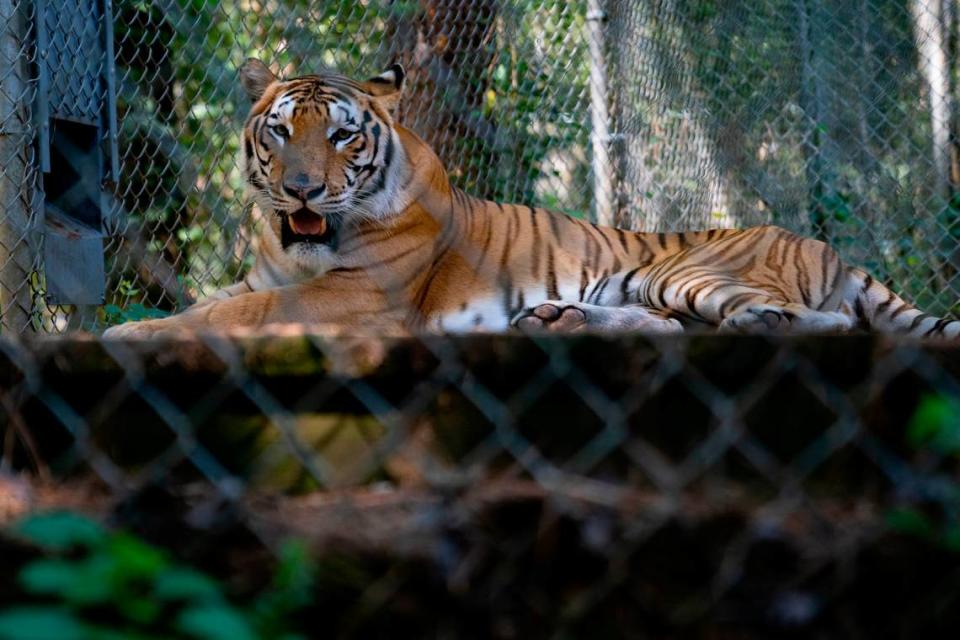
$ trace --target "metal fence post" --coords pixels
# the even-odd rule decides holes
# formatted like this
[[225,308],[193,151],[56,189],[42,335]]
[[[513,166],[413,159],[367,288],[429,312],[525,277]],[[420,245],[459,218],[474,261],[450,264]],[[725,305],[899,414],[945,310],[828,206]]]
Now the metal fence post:
[[28,87],[25,76],[26,8],[24,0],[0,0],[0,330],[5,333],[17,333],[26,329],[29,322],[31,307],[31,292],[28,277],[33,265],[32,252],[28,236],[32,203],[32,189],[28,188],[31,172],[28,161],[29,124],[27,110],[27,97]]
[[590,88],[591,137],[594,211],[596,222],[603,225],[613,225],[613,194],[609,148],[610,139],[609,128],[610,117],[608,103],[608,94],[604,31],[605,15],[602,0],[589,0],[586,19],[590,61]]

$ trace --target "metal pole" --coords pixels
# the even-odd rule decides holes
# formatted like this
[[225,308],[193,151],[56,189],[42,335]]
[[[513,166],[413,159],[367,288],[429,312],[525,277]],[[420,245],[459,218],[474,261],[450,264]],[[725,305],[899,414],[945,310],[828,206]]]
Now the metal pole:
[[27,107],[28,99],[28,86],[25,75],[27,51],[26,34],[28,0],[0,0],[0,331],[7,335],[22,332],[29,327],[32,297],[29,275],[33,267],[32,252],[29,235],[33,190],[28,183],[32,181],[32,172],[28,164],[30,132]]
[[586,15],[590,61],[591,136],[594,209],[594,218],[600,225],[614,225],[612,173],[609,145],[610,141],[609,126],[610,118],[608,102],[608,90],[604,40],[604,26],[606,14],[603,8],[603,0],[588,0]]

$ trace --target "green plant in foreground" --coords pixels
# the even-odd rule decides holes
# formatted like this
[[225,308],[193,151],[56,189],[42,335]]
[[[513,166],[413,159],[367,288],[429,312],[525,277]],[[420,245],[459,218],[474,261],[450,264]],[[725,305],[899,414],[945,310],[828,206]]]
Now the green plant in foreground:
[[[907,441],[914,449],[925,449],[947,458],[960,458],[960,398],[944,395],[927,395],[922,398],[908,426]],[[960,485],[948,480],[938,485],[936,497],[944,514],[941,523],[928,513],[913,506],[902,506],[887,513],[886,522],[891,529],[921,538],[953,551],[960,552]]]
[[923,397],[912,419],[908,429],[908,440],[913,447],[928,447],[944,456],[960,456],[960,398],[942,395],[930,395]]
[[108,531],[89,518],[69,513],[52,513],[25,518],[11,533],[39,546],[45,553],[27,564],[18,575],[19,585],[32,602],[0,609],[0,640],[149,640],[165,638],[225,640],[254,640],[262,638],[289,640],[303,637],[289,629],[290,615],[309,604],[313,588],[313,567],[302,545],[289,543],[283,547],[271,587],[242,605],[228,600],[221,582],[199,571],[175,562],[167,553],[127,533]]

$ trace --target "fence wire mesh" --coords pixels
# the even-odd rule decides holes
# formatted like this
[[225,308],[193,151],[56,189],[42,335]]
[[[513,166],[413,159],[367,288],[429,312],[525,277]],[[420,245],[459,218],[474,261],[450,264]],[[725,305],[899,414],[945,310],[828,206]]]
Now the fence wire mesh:
[[[175,310],[231,282],[251,263],[251,243],[260,214],[245,203],[237,142],[247,107],[235,71],[247,56],[260,57],[287,75],[328,67],[366,78],[396,60],[406,65],[410,77],[399,119],[425,138],[438,152],[457,185],[478,196],[545,206],[645,231],[740,226],[771,222],[828,240],[852,263],[863,266],[933,313],[950,312],[960,292],[956,279],[957,191],[960,175],[957,147],[957,5],[943,0],[697,2],[414,0],[309,3],[283,0],[275,2],[32,2],[8,0],[3,3],[2,206],[3,310],[7,331],[96,327],[116,320],[118,308]],[[90,71],[115,81],[119,180],[108,185],[99,228],[105,235],[108,310],[45,303],[42,201],[36,144],[42,126],[36,110],[39,85],[44,96]],[[38,47],[37,14],[57,8],[46,20],[49,44]],[[84,11],[113,18],[91,24]],[[51,80],[36,71],[46,64],[55,71]],[[110,50],[95,49],[109,34]],[[76,100],[104,96],[87,91]]]
[[[940,638],[957,623],[957,472],[960,411],[956,351],[881,342],[872,337],[795,339],[692,337],[652,340],[636,337],[528,338],[508,336],[406,340],[288,336],[210,337],[204,343],[103,343],[90,339],[1,344],[5,467],[34,469],[34,483],[4,475],[2,516],[8,520],[28,511],[70,506],[130,528],[206,568],[241,578],[288,535],[302,538],[334,564],[308,601],[325,637],[568,637],[589,632],[595,637],[730,633],[735,637],[766,637],[787,632],[886,638],[890,628]],[[248,559],[225,569],[232,551]]]
[[[188,342],[102,343],[76,332],[183,308],[237,279],[251,264],[261,212],[245,200],[238,142],[248,106],[236,70],[251,55],[289,76],[324,68],[367,78],[399,60],[409,75],[398,118],[436,149],[456,185],[479,197],[546,206],[579,217],[650,231],[775,223],[823,239],[931,312],[953,311],[960,293],[956,270],[960,172],[957,138],[959,6],[947,0],[765,0],[761,2],[582,0],[146,1],[0,0],[0,446],[0,520],[51,507],[75,507],[131,529],[245,588],[288,536],[303,538],[332,563],[317,586],[307,619],[335,637],[622,637],[624,628],[663,638],[686,634],[760,638],[787,631],[879,637],[896,628],[930,638],[958,625],[960,363],[954,349],[883,341],[871,336],[799,339],[718,336],[529,338],[520,336],[324,337],[293,333],[207,336]],[[72,192],[102,213],[92,229],[105,254],[105,303],[62,304],[48,283],[53,259],[71,264],[69,254],[48,251],[59,206]],[[75,170],[81,190],[53,189],[45,162]],[[96,131],[95,144],[83,147],[77,124]],[[15,337],[21,333],[68,334],[42,341]],[[26,598],[23,585],[0,592],[0,597]]]

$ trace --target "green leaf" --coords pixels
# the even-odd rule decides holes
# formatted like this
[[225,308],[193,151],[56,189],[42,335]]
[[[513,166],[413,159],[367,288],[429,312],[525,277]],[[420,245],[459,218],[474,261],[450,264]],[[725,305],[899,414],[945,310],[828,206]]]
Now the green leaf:
[[148,625],[154,622],[159,616],[162,610],[162,604],[148,597],[122,597],[116,601],[117,608],[124,617],[133,622],[143,625]]
[[99,524],[84,516],[66,512],[52,512],[29,517],[19,522],[14,529],[15,533],[35,544],[54,550],[65,550],[75,546],[84,546],[91,547],[99,544],[106,538],[106,532]]
[[960,552],[960,525],[954,524],[945,531],[942,538],[943,546],[954,552]]
[[168,316],[169,312],[158,309],[147,307],[138,303],[134,303],[126,306],[122,312],[122,317],[128,321],[138,321],[147,319],[162,318]]
[[36,560],[25,566],[19,575],[19,582],[28,593],[39,595],[56,595],[63,597],[75,588],[79,580],[84,578],[83,571],[73,562],[60,559],[49,558]]
[[26,590],[39,595],[57,595],[72,604],[85,605],[109,603],[113,600],[117,590],[114,578],[114,563],[111,558],[100,552],[79,560],[69,561],[50,559],[34,561],[21,572],[20,580]]
[[129,629],[119,629],[96,626],[87,626],[85,640],[169,640],[169,638],[152,635],[142,632]]
[[316,573],[316,567],[305,544],[295,540],[287,540],[281,548],[279,560],[273,582],[272,589],[260,595],[254,609],[257,627],[268,636],[275,636],[286,627],[286,622],[292,613],[310,604],[313,595],[314,577]]
[[143,542],[128,534],[119,534],[112,537],[108,545],[107,550],[115,560],[121,578],[140,577],[153,577],[169,566],[169,560],[164,552]]
[[206,601],[223,599],[219,585],[211,578],[197,571],[188,568],[174,567],[162,573],[156,578],[153,595],[159,600],[168,601]]
[[935,533],[935,527],[928,517],[916,510],[911,508],[898,508],[889,512],[886,517],[887,525],[892,529],[904,533],[912,534],[924,538],[931,538]]
[[65,609],[53,606],[21,606],[0,611],[0,640],[84,640],[88,637],[81,622]]
[[256,636],[254,630],[243,615],[229,606],[213,604],[187,608],[178,615],[176,622],[176,628],[187,635],[204,640],[255,640]]
[[960,402],[956,397],[928,395],[922,399],[908,427],[908,440],[914,446],[929,445],[937,451],[944,454],[955,454],[960,453]]
[[315,571],[311,556],[307,547],[303,542],[296,540],[286,540],[280,550],[279,559],[274,582],[277,589],[293,589],[299,591],[308,591],[312,588],[313,578]]
[[109,553],[97,552],[81,561],[76,563],[78,578],[74,588],[65,594],[69,602],[82,605],[91,604],[109,603],[119,594],[124,593],[125,586],[117,581],[116,574],[116,564],[114,559]]

